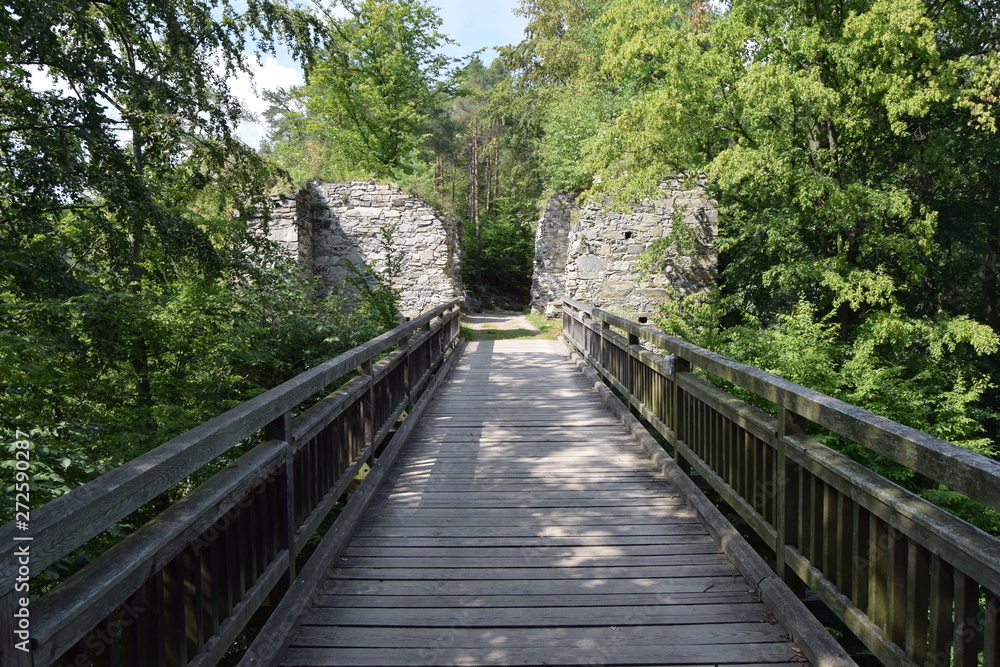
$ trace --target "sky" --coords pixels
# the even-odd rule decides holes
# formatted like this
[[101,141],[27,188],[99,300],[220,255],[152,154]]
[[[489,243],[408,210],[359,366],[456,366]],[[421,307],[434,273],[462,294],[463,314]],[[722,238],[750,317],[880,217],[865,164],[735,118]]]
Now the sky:
[[[461,58],[469,55],[481,48],[488,48],[480,57],[487,65],[497,56],[493,47],[521,42],[527,19],[513,14],[513,9],[519,5],[518,0],[431,0],[429,4],[438,8],[443,23],[441,31],[460,44],[442,49],[449,56]],[[287,54],[281,54],[277,57],[267,57],[256,69],[253,81],[245,75],[231,81],[232,90],[244,103],[250,112],[259,116],[266,108],[259,91],[299,85],[304,81],[301,70]],[[258,147],[264,135],[264,126],[259,122],[243,122],[238,131],[245,142],[254,147]]]

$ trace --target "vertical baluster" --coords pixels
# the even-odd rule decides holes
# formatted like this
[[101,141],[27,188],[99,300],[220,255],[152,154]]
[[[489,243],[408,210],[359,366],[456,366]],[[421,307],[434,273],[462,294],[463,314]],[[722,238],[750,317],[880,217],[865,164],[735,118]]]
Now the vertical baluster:
[[[667,366],[671,373],[672,394],[671,398],[674,421],[670,425],[674,432],[675,440],[682,440],[690,446],[690,442],[688,434],[689,415],[688,410],[689,398],[680,385],[678,374],[690,372],[691,368],[690,362],[679,357],[673,357],[673,363]],[[690,463],[675,449],[678,463],[685,474],[690,474]]]
[[[362,400],[362,405],[361,412],[363,421],[364,435],[364,447],[372,445],[373,441],[375,425],[374,424],[374,385],[372,373],[372,361],[369,357],[357,369],[358,374],[366,379],[367,389],[365,396]],[[369,465],[374,465],[374,448],[373,446],[367,461]]]
[[735,490],[739,485],[737,481],[737,461],[738,457],[734,434],[734,424],[728,419],[720,414],[717,418],[720,426],[720,439],[725,456],[725,475],[727,484]]
[[[678,433],[677,438],[683,441],[690,449],[691,445],[692,413],[692,400],[690,396],[678,386],[679,382],[675,383],[679,398],[678,404]],[[690,462],[683,458],[680,462],[682,469],[686,474],[690,475]]]
[[852,599],[858,608],[867,613],[869,606],[868,602],[869,582],[871,571],[871,556],[870,531],[871,516],[869,512],[858,504],[854,504],[853,535],[852,539],[854,556],[852,565],[853,593]]
[[801,499],[799,518],[800,527],[798,541],[795,545],[806,559],[811,561],[812,557],[811,551],[813,542],[814,522],[815,515],[813,506],[815,479],[812,474],[803,469],[801,473],[801,485],[799,491]]
[[824,514],[824,529],[822,549],[823,554],[822,567],[824,575],[836,585],[838,573],[838,562],[839,546],[837,540],[841,519],[839,500],[842,496],[829,484],[824,484],[824,496],[823,500]]
[[979,654],[983,644],[983,635],[980,614],[979,602],[980,598],[980,586],[975,580],[956,569],[955,574],[955,618],[954,641],[954,667],[979,667]]
[[638,386],[638,377],[636,371],[636,366],[637,362],[633,355],[636,351],[634,347],[639,345],[639,338],[632,333],[626,333],[627,337],[626,348],[623,352],[622,356],[625,368],[625,373],[621,380],[623,385],[628,388],[628,391],[638,400],[641,396],[641,391]]
[[163,572],[163,579],[166,651],[166,659],[168,664],[175,665],[182,665],[187,664],[187,626],[185,616],[185,585],[182,566],[179,558],[175,558],[167,564]]
[[752,435],[752,448],[750,459],[754,470],[754,477],[757,481],[758,511],[776,530],[779,522],[771,510],[774,496],[778,493],[777,480],[768,460],[767,452],[770,448],[765,445],[763,441]]
[[[274,504],[265,502],[264,511],[267,517],[265,531],[271,532],[271,538],[287,549],[288,557],[287,568],[283,576],[281,589],[286,591],[290,587],[295,576],[295,530],[297,526],[296,515],[295,488],[296,484],[295,447],[293,435],[291,414],[289,410],[265,428],[265,439],[270,440],[278,440],[285,443],[283,464],[281,472],[280,498],[276,497]],[[319,469],[315,457],[308,472],[314,479],[305,482],[308,489],[310,481],[315,485],[315,477]],[[262,560],[262,572],[272,558],[269,552]],[[316,438],[313,438],[307,447],[315,456]],[[310,502],[309,511],[316,505]]]
[[140,592],[136,591],[121,604],[119,617],[121,622],[120,643],[120,665],[134,665],[141,664],[138,645],[139,639],[138,617],[142,607],[139,601]]
[[799,546],[802,542],[803,530],[797,530],[800,518],[804,518],[808,510],[801,505],[804,498],[805,474],[792,460],[788,454],[786,438],[791,435],[804,432],[804,422],[800,417],[784,407],[779,407],[778,418],[779,429],[777,434],[775,471],[776,493],[774,494],[776,522],[776,543],[777,573],[787,585],[801,595],[804,591],[801,581],[786,561],[785,546]]
[[954,632],[954,574],[952,566],[935,554],[931,556],[931,594],[930,617],[930,654],[927,661],[937,667],[947,667],[950,663],[950,648]]
[[98,627],[102,632],[99,638],[101,650],[97,651],[93,662],[95,666],[102,665],[109,667],[117,667],[122,664],[121,635],[123,630],[121,610],[117,608],[103,619]]
[[[92,653],[88,641],[88,637],[85,637],[75,644],[71,649],[66,652],[65,657],[72,661],[72,664],[76,665],[93,666]],[[31,665],[32,663],[30,652],[27,656],[26,664]]]
[[906,627],[905,650],[910,659],[919,664],[923,664],[927,657],[928,613],[930,602],[930,570],[928,550],[912,540],[908,540],[908,566],[906,587],[907,591],[906,602]]
[[182,551],[178,556],[183,574],[185,633],[188,655],[195,656],[200,649],[202,642],[203,625],[201,613],[201,604],[202,586],[200,578],[200,567],[194,554],[193,548],[189,546]]
[[812,517],[810,537],[809,558],[816,568],[822,571],[824,564],[824,547],[823,540],[825,532],[825,518],[824,514],[825,508],[824,504],[826,484],[816,476],[810,475],[811,481],[811,497],[810,504],[812,511]]
[[713,453],[713,461],[710,467],[716,471],[721,479],[725,480],[726,474],[723,445],[720,430],[720,421],[719,416],[707,403],[703,403],[703,409],[706,416],[706,420],[708,427],[708,431],[707,435],[708,445],[711,449]]
[[207,611],[212,635],[217,631],[222,620],[228,617],[229,610],[224,608],[224,585],[223,558],[224,552],[222,534],[212,531],[212,541],[204,547],[205,551],[205,566],[207,570],[207,579],[210,590],[210,594],[207,600],[208,607]]
[[901,533],[890,527],[889,532],[890,541],[888,545],[889,551],[887,560],[889,597],[887,625],[887,635],[896,645],[905,646],[906,638],[907,608],[907,586],[909,553],[908,544],[909,540]]
[[854,516],[853,503],[847,496],[838,493],[837,498],[836,514],[838,518],[834,549],[836,553],[834,574],[832,578],[839,591],[850,597],[851,593],[850,565],[853,554],[851,541],[853,537],[853,520]]
[[752,494],[748,489],[750,488],[746,478],[747,473],[746,468],[747,453],[746,448],[746,440],[743,432],[740,426],[735,422],[728,420],[730,432],[730,441],[733,454],[733,482],[736,493],[743,499],[748,500]]
[[1000,595],[992,591],[987,591],[985,601],[984,646],[983,665],[1000,665]]
[[251,490],[247,497],[245,505],[240,508],[238,521],[240,526],[240,533],[242,541],[242,554],[244,582],[240,595],[241,602],[246,592],[255,582],[257,578],[256,531],[256,523],[257,490]]
[[224,593],[226,597],[226,608],[231,611],[241,600],[244,587],[243,581],[244,575],[242,553],[241,523],[238,515],[232,516],[235,511],[239,510],[239,504],[236,509],[226,514],[233,517],[226,523],[226,531],[224,535],[225,543],[225,559],[226,587]]
[[748,449],[747,460],[747,473],[753,496],[753,508],[763,516],[766,522],[771,520],[766,513],[766,494],[771,491],[765,484],[759,465],[761,457],[756,437],[747,431],[743,434]]
[[888,564],[888,533],[885,523],[876,517],[872,517],[870,525],[870,543],[869,606],[868,615],[874,624],[885,630],[888,613],[888,593],[887,588]]

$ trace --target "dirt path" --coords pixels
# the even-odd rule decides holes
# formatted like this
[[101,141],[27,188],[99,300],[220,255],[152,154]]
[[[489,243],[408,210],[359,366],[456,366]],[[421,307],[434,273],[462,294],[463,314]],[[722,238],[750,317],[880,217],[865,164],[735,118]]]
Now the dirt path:
[[535,334],[540,333],[539,329],[529,322],[523,314],[513,311],[490,311],[482,313],[471,313],[464,316],[464,321],[470,329],[477,330],[525,330]]
[[468,330],[466,337],[475,340],[496,340],[519,339],[555,339],[561,330],[561,320],[535,320],[543,322],[537,326],[521,313],[513,311],[489,311],[481,314],[469,313],[463,315],[463,327]]

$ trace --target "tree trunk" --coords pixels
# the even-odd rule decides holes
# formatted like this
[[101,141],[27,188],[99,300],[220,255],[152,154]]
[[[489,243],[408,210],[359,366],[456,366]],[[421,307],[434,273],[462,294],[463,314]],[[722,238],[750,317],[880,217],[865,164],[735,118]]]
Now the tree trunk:
[[[144,331],[137,329],[129,349],[129,361],[135,377],[135,390],[137,405],[143,408],[152,408],[153,398],[149,373],[149,345]],[[128,290],[138,298],[142,293],[142,279],[144,275],[142,264],[144,245],[144,229],[142,220],[133,218],[131,221],[128,275]],[[133,128],[133,157],[137,174],[141,176],[144,171],[144,138],[140,130]],[[142,425],[143,430],[151,432],[157,430],[157,425],[151,414],[148,414]]]
[[482,278],[482,260],[479,202],[479,135],[477,123],[473,122],[472,127],[470,166],[470,216],[473,222],[475,239],[476,255],[476,288],[481,290]]
[[995,189],[989,193],[987,200],[986,253],[984,260],[982,287],[985,312],[985,323],[996,329],[1000,329],[1000,317],[998,317],[998,254],[1000,254],[1000,213],[1000,197]]

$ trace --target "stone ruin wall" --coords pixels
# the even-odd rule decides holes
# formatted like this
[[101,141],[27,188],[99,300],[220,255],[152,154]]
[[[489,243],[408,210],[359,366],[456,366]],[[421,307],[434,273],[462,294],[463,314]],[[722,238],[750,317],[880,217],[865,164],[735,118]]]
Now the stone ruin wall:
[[412,318],[460,295],[462,289],[458,220],[440,214],[419,198],[407,194],[395,186],[369,182],[338,184],[315,181],[298,194],[275,197],[267,235],[282,246],[290,256],[302,266],[304,274],[317,277],[325,290],[345,290],[345,280],[351,275],[351,265],[362,267],[370,261],[379,272],[386,270],[386,251],[380,240],[384,229],[392,230],[392,251],[401,254],[401,271],[392,284],[399,291],[401,315]]
[[[718,261],[714,243],[718,230],[718,205],[705,192],[701,185],[690,187],[677,177],[661,184],[662,195],[633,206],[630,213],[613,212],[598,204],[579,205],[574,195],[556,194],[547,203],[537,228],[531,306],[532,312],[554,317],[561,311],[561,300],[566,296],[628,316],[647,317],[657,312],[657,305],[672,298],[706,290],[717,279]],[[695,250],[689,254],[678,254],[676,243],[670,247],[670,258],[662,271],[643,277],[639,265],[640,255],[658,240],[671,237],[677,223],[687,225]]]

